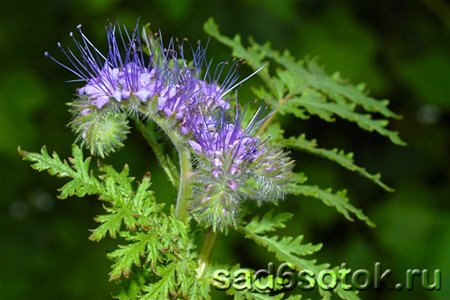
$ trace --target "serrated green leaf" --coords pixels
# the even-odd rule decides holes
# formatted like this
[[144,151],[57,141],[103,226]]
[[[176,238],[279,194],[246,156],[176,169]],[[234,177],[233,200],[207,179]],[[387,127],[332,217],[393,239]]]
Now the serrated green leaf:
[[[368,96],[364,91],[363,85],[353,86],[341,79],[338,73],[328,76],[318,65],[314,60],[296,61],[289,52],[285,51],[281,54],[277,51],[272,50],[269,44],[260,45],[250,39],[250,47],[245,48],[242,44],[239,34],[232,39],[221,35],[218,28],[213,19],[209,19],[204,26],[205,31],[222,43],[230,47],[234,55],[243,59],[255,70],[272,61],[278,64],[275,75],[270,75],[269,68],[265,68],[258,73],[269,90],[262,87],[253,89],[257,96],[263,98],[274,98],[278,101],[274,108],[276,112],[283,114],[288,113],[294,114],[297,118],[306,119],[310,115],[316,115],[328,122],[333,122],[336,116],[355,123],[361,128],[368,131],[375,131],[382,135],[388,137],[394,144],[405,145],[396,132],[386,129],[388,121],[384,119],[374,119],[371,113],[377,113],[387,118],[400,118],[386,107],[390,103],[386,100],[380,101]],[[267,119],[262,128],[265,129],[269,123],[275,120],[274,115]],[[366,112],[358,113],[357,108]]]
[[[140,272],[141,268],[146,267],[155,273],[151,276],[147,273],[147,279],[151,282],[149,286],[143,287],[142,299],[159,299],[168,297],[169,293],[175,295],[189,295],[190,291],[202,294],[198,288],[194,288],[195,270],[197,268],[196,255],[190,251],[193,247],[186,225],[175,218],[174,208],[172,206],[170,215],[165,215],[157,204],[155,209],[142,205],[133,205],[133,197],[125,209],[129,210],[129,214],[135,217],[140,214],[135,231],[123,231],[120,237],[124,237],[128,244],[119,246],[119,248],[107,255],[114,261],[110,275],[110,280],[115,280],[123,276],[127,277],[136,272]],[[150,185],[149,176],[145,176],[135,196],[140,199],[148,199],[149,196],[153,197],[153,193],[147,193]]]
[[121,172],[117,172],[112,166],[100,164],[99,169],[103,174],[99,177],[104,180],[105,186],[105,190],[101,198],[102,199],[115,199],[115,201],[126,202],[126,199],[130,197],[133,191],[132,183],[135,179],[133,177],[129,177],[129,168],[127,164],[122,168]]
[[[302,256],[309,255],[320,250],[321,244],[316,245],[308,244],[301,244],[303,237],[299,236],[295,238],[291,237],[284,237],[280,239],[276,236],[268,237],[257,234],[251,231],[257,225],[252,225],[249,230],[247,227],[238,227],[238,231],[242,232],[247,238],[252,239],[255,243],[268,249],[269,252],[273,252],[278,260],[282,262],[287,262],[293,265],[298,270],[307,269],[317,274],[322,270],[328,268],[329,264],[316,265],[316,260],[309,260],[302,258]],[[321,291],[321,295],[329,295],[329,292]]]
[[[278,300],[283,299],[284,295],[285,294],[269,295],[259,293],[247,291],[235,291],[235,295],[234,299],[256,300]],[[301,299],[299,298],[293,298],[296,299]]]
[[139,274],[133,278],[131,277],[127,280],[120,283],[121,288],[118,294],[112,296],[112,298],[116,299],[125,300],[129,300],[140,299],[141,297],[142,288],[145,284],[146,279],[144,275],[143,274]]
[[149,286],[144,287],[145,295],[143,295],[142,299],[149,300],[169,299],[169,294],[176,294],[176,272],[177,266],[176,262],[172,262],[166,266],[160,268],[158,272],[161,278],[161,279],[154,283]]
[[330,77],[319,67],[315,60],[307,60],[307,68],[310,72],[313,78],[310,85],[315,88],[321,91],[329,97],[339,103],[345,99],[363,107],[366,111],[379,113],[386,117],[399,118],[401,117],[399,116],[387,108],[389,101],[385,100],[380,101],[368,96],[364,92],[364,86],[360,85],[355,87],[349,84],[340,78],[339,73],[336,73]]
[[233,51],[232,55],[243,59],[250,66],[255,70],[256,70],[265,65],[266,67],[259,72],[258,71],[258,75],[266,80],[266,81],[271,82],[268,69],[269,69],[268,62],[263,61],[265,54],[257,51],[258,50],[250,48],[246,49],[242,44],[240,35],[236,35],[233,39],[231,39],[225,36],[221,35],[218,27],[213,18],[210,18],[204,25],[204,31],[222,43],[230,47]]
[[318,65],[315,59],[306,58],[305,61],[296,61],[288,51],[284,51],[282,55],[266,46],[261,46],[252,42],[253,47],[257,47],[268,56],[285,68],[284,70],[278,70],[277,75],[285,81],[288,89],[291,93],[300,94],[308,87],[319,91],[338,104],[351,103],[362,106],[367,112],[375,112],[387,117],[399,118],[400,117],[387,108],[389,101],[385,100],[381,101],[368,96],[364,92],[364,85],[353,86],[344,81],[337,72],[329,77]]
[[[316,245],[308,244],[300,244],[304,236],[299,236],[295,238],[289,237],[284,237],[280,239],[278,236],[269,237],[256,235],[247,232],[246,236],[262,246],[267,248],[269,252],[274,252],[276,257],[281,261],[292,263],[298,270],[305,269],[311,270],[315,272],[322,269],[315,265],[316,261],[314,260],[307,260],[299,257],[302,256],[309,255],[320,250],[322,246],[321,244]],[[327,268],[327,264],[320,267]]]
[[353,221],[353,218],[349,215],[352,213],[357,216],[360,220],[364,221],[368,226],[375,227],[375,225],[361,210],[356,208],[349,203],[346,194],[346,190],[341,190],[336,193],[332,193],[331,189],[324,190],[319,188],[315,186],[305,185],[297,184],[299,185],[293,185],[291,190],[292,194],[310,196],[319,199],[329,206],[334,206],[338,212],[342,213],[348,220]]
[[363,176],[371,180],[387,191],[394,191],[392,189],[381,181],[381,174],[372,174],[366,171],[366,169],[355,164],[353,158],[353,153],[346,153],[342,150],[334,149],[328,150],[330,149],[319,148],[316,140],[307,140],[304,133],[297,137],[284,138],[283,136],[284,132],[278,123],[277,123],[270,126],[267,132],[271,135],[273,142],[279,143],[286,148],[296,149],[314,154],[328,159],[351,171],[357,172]]
[[[126,245],[119,245],[119,249],[115,250],[107,255],[116,262],[112,266],[112,271],[109,273],[110,277],[110,281],[115,280],[121,277],[122,275],[128,278],[131,272],[132,266],[141,266],[142,255],[145,259],[147,251],[147,248],[149,244],[154,243],[158,243],[158,240],[151,235],[140,234],[139,236],[128,238],[133,242]],[[152,248],[154,245],[152,244]]]
[[256,234],[261,234],[267,232],[271,232],[276,231],[277,228],[286,228],[284,223],[292,218],[293,214],[289,213],[281,213],[273,216],[273,209],[264,215],[261,220],[259,216],[255,216],[245,227],[247,230]]
[[[259,235],[252,231],[256,225],[253,224],[249,229],[245,226],[238,227],[238,231],[242,232],[247,238],[251,239],[256,243],[268,249],[269,252],[273,252],[279,261],[289,263],[297,270],[308,270],[314,272],[316,278],[321,271],[329,268],[329,264],[316,265],[316,260],[309,260],[302,258],[302,256],[309,255],[320,250],[321,244],[316,245],[308,244],[302,244],[303,237],[299,236],[295,238],[291,237],[284,237],[280,239],[276,236],[268,237]],[[355,293],[350,291],[345,291],[339,284],[335,290],[342,299],[359,299]],[[323,299],[331,299],[331,292],[319,288],[319,291]],[[337,267],[335,268],[336,275],[338,273]],[[270,215],[267,219],[274,219]],[[255,222],[259,221],[255,218]],[[261,220],[260,222],[265,222]]]
[[[198,284],[204,284],[204,281],[197,281],[195,272],[191,264],[193,261],[191,257],[183,257],[185,258],[175,260],[165,265],[156,267],[159,279],[142,289],[147,293],[143,295],[142,299],[159,299],[169,299],[169,294],[176,298],[188,298],[192,297],[194,299],[196,295],[203,295],[202,298],[207,298],[203,291],[198,290]],[[190,292],[196,293],[191,295]]]
[[388,137],[394,144],[405,145],[405,143],[399,138],[398,133],[384,128],[388,125],[388,121],[384,119],[374,120],[370,114],[363,114],[355,112],[355,105],[347,103],[338,103],[328,102],[326,96],[317,91],[310,89],[305,89],[301,96],[293,97],[284,103],[279,108],[280,112],[285,113],[291,113],[299,117],[304,114],[303,108],[307,110],[309,114],[317,115],[326,121],[331,122],[335,120],[335,116],[338,116],[343,119],[356,123],[361,128],[370,132],[375,131],[381,135]]
[[31,167],[39,171],[43,171],[47,170],[51,175],[55,175],[59,177],[69,177],[73,179],[66,183],[63,187],[59,189],[60,193],[59,198],[65,199],[69,196],[77,195],[77,196],[82,197],[87,194],[89,195],[99,193],[101,187],[99,181],[90,174],[89,167],[91,159],[90,157],[84,160],[82,150],[76,145],[72,145],[72,153],[73,157],[69,159],[70,165],[66,160],[62,161],[55,151],[50,157],[45,146],[41,150],[41,154],[24,151],[23,152],[19,146],[19,152],[22,156],[24,160],[35,162]]
[[138,212],[139,214],[148,215],[152,213],[158,212],[163,208],[164,204],[157,205],[155,199],[153,191],[149,190],[151,185],[150,174],[148,173],[144,177],[142,181],[138,186],[136,191],[130,200],[130,204],[134,210]]
[[[261,246],[268,248],[269,252],[274,252],[281,261],[285,261],[293,263],[299,267],[309,269],[314,269],[315,261],[308,261],[300,258],[299,256],[309,255],[320,250],[321,245],[301,244],[303,237],[299,236],[295,238],[289,237],[284,237],[279,240],[278,236],[269,237],[260,235],[262,233],[270,231],[274,231],[278,228],[285,228],[284,222],[292,216],[291,214],[281,214],[274,216],[271,211],[264,215],[262,219],[258,217],[253,218],[251,222],[245,226],[238,227],[238,230],[243,233],[246,237],[251,239]],[[295,261],[299,264],[295,264],[294,261]]]
[[95,229],[92,233],[89,239],[95,241],[99,241],[105,237],[108,233],[112,238],[116,238],[117,234],[121,231],[122,223],[129,229],[135,229],[136,225],[136,220],[129,210],[125,208],[117,208],[113,211],[109,210],[110,214],[98,216],[94,220],[102,224]]
[[[186,239],[187,234],[186,230],[179,231],[177,226],[175,226],[174,222],[182,223],[175,220],[173,216],[167,216],[162,213],[160,213],[152,219],[150,223],[145,224],[148,229],[130,233],[128,231],[121,234],[129,244],[124,245],[120,245],[118,249],[107,255],[115,261],[110,276],[110,280],[118,279],[121,275],[128,276],[131,270],[134,265],[139,266],[142,264],[150,264],[154,266],[154,271],[156,275],[160,276],[160,271],[158,266],[165,261],[176,261],[181,260],[180,267],[189,268],[184,266],[188,261],[181,259],[180,255],[187,255],[190,248],[190,240],[188,244],[183,243]],[[178,278],[188,279],[185,275],[181,274]],[[185,289],[182,291],[187,293],[187,286],[180,285]],[[192,270],[196,269],[193,266]]]

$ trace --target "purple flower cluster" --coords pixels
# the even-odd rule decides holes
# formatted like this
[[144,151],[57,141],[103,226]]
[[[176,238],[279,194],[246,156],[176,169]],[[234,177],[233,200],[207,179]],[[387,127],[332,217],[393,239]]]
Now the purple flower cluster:
[[[197,49],[192,51],[193,66],[189,65],[185,56],[183,44],[179,45],[177,51],[174,41],[170,40],[168,48],[164,48],[161,37],[156,36],[140,35],[138,24],[130,34],[125,28],[123,32],[118,24],[107,26],[108,48],[108,53],[105,57],[90,41],[81,30],[81,24],[77,27],[81,37],[81,41],[76,40],[73,33],[70,34],[79,53],[78,57],[70,48],[64,49],[59,42],[59,47],[71,62],[72,68],[54,59],[48,52],[44,54],[79,77],[78,81],[84,81],[86,85],[78,90],[79,98],[87,99],[85,113],[93,109],[101,109],[108,106],[112,107],[127,108],[133,111],[139,111],[139,107],[148,102],[157,102],[154,113],[161,111],[167,116],[172,116],[179,121],[189,118],[193,107],[200,104],[211,109],[216,107],[229,108],[228,102],[224,100],[224,95],[238,78],[234,67],[224,77],[222,87],[217,86],[217,82],[222,76],[222,72],[226,63],[220,65],[212,78],[208,75],[201,79],[200,74],[205,61],[205,49],[199,44]],[[188,129],[184,127],[183,132],[187,133]],[[147,51],[149,55],[143,55]],[[142,40],[146,41],[143,46]]]
[[[195,49],[189,44],[193,58],[186,60],[183,45],[170,40],[168,48],[165,48],[159,35],[140,35],[138,26],[130,33],[116,24],[107,26],[108,52],[105,56],[93,45],[78,26],[81,42],[77,41],[71,32],[79,57],[69,48],[65,49],[57,43],[72,65],[68,67],[55,59],[46,52],[47,56],[79,77],[78,81],[84,81],[85,85],[78,90],[78,100],[71,104],[76,117],[71,124],[81,140],[95,153],[103,156],[120,146],[128,133],[127,114],[136,113],[152,118],[157,114],[170,122],[170,128],[177,131],[195,155],[197,168],[192,176],[192,182],[194,186],[190,209],[191,213],[199,222],[216,230],[225,230],[229,226],[235,226],[243,199],[253,199],[259,204],[284,198],[284,190],[291,177],[292,162],[281,149],[267,145],[266,141],[254,136],[254,132],[265,119],[266,107],[261,106],[243,129],[245,110],[241,114],[237,106],[234,114],[225,96],[243,81],[237,83],[236,61],[230,64],[226,62],[219,64],[214,73],[210,75],[211,62],[206,61],[204,48],[200,45]],[[206,74],[201,77],[202,69],[206,65]]]
[[191,204],[192,213],[199,221],[213,227],[213,230],[225,230],[229,226],[235,226],[236,224],[242,200],[249,199],[255,200],[258,204],[280,200],[285,196],[284,190],[292,175],[292,162],[282,150],[268,145],[265,141],[253,136],[255,130],[265,120],[264,113],[267,109],[261,105],[244,130],[242,126],[244,113],[240,114],[237,109],[235,117],[230,120],[229,111],[220,108],[217,114],[210,113],[203,115],[202,125],[192,129],[193,138],[189,143],[198,156],[198,168],[194,178],[195,183],[194,200]]

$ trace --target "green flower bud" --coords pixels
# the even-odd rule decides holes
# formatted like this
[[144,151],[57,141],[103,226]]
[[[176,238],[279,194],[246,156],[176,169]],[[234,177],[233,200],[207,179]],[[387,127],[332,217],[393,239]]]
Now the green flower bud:
[[200,225],[207,227],[211,227],[213,231],[227,232],[228,227],[235,227],[237,224],[241,199],[239,194],[236,190],[237,188],[236,184],[232,179],[228,179],[224,176],[217,175],[216,178],[203,170],[199,169],[193,177],[194,189],[189,209],[191,214],[197,221]]
[[275,202],[283,199],[287,192],[287,187],[291,181],[294,175],[292,172],[293,165],[293,161],[289,158],[289,154],[285,152],[280,148],[273,146],[268,146],[265,152],[253,165],[249,170],[250,173],[247,177],[242,189],[249,198],[255,201],[260,205],[267,202]]
[[123,146],[123,142],[129,132],[128,120],[126,113],[122,111],[102,110],[86,105],[82,110],[79,102],[72,105],[76,108],[71,111],[76,113],[76,116],[73,121],[69,124],[75,133],[78,134],[77,141],[81,141],[81,144],[86,146],[90,151],[92,155],[97,155],[103,158]]

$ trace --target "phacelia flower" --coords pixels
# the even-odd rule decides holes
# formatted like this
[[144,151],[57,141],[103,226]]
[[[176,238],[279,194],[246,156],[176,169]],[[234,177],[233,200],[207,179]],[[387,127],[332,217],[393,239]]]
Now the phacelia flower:
[[244,128],[243,121],[246,109],[241,113],[236,104],[236,111],[233,118],[227,94],[258,71],[238,83],[237,68],[239,61],[222,62],[211,72],[211,62],[205,59],[206,49],[199,44],[195,49],[188,43],[192,57],[188,59],[184,50],[184,40],[181,44],[170,38],[168,46],[164,46],[160,35],[149,35],[143,30],[141,36],[138,25],[130,32],[116,24],[107,25],[108,50],[105,55],[93,45],[78,26],[80,42],[70,33],[76,47],[76,52],[57,44],[72,65],[68,66],[53,58],[48,52],[44,54],[74,74],[85,84],[77,92],[76,99],[70,104],[74,117],[70,125],[78,135],[78,139],[94,153],[103,157],[121,146],[129,130],[127,118],[130,114],[145,118],[164,119],[164,130],[175,130],[178,138],[191,148],[197,167],[192,176],[193,191],[189,210],[198,222],[215,230],[226,230],[230,226],[236,226],[243,199],[250,199],[259,204],[281,200],[284,196],[286,188],[292,176],[292,162],[286,153],[253,134],[265,119],[266,107],[261,106]]
[[230,121],[226,110],[221,110],[217,113],[203,115],[203,121],[202,125],[192,129],[193,139],[188,142],[198,157],[198,168],[194,176],[195,187],[191,207],[191,212],[200,223],[210,226],[215,230],[225,231],[228,226],[236,226],[242,201],[249,198],[260,204],[264,202],[273,202],[284,198],[285,187],[291,178],[293,163],[284,152],[276,147],[268,145],[266,141],[253,136],[254,132],[265,119],[264,115],[265,107],[260,107],[247,126],[242,129],[243,113],[236,112],[236,117]]
[[[65,48],[58,42],[58,46],[70,62],[69,66],[58,61],[46,51],[45,55],[76,75],[79,79],[73,80],[85,82],[84,86],[78,89],[73,112],[75,116],[71,124],[82,140],[88,136],[86,130],[98,123],[92,122],[85,124],[86,115],[104,110],[117,112],[124,111],[134,114],[138,113],[145,118],[157,113],[170,118],[179,125],[181,134],[188,134],[191,128],[196,127],[195,121],[199,121],[198,112],[214,110],[218,107],[225,109],[230,107],[224,96],[237,85],[236,61],[227,69],[228,62],[220,63],[213,74],[208,73],[212,62],[207,62],[205,56],[206,49],[200,45],[195,49],[189,44],[193,57],[188,61],[184,48],[184,40],[180,45],[171,38],[166,49],[159,35],[148,35],[144,29],[141,37],[138,24],[130,33],[115,23],[106,27],[108,50],[106,54],[102,54],[86,36],[81,29],[81,24],[77,27],[81,39],[77,40],[71,31],[70,35],[73,39],[76,50]],[[96,145],[92,145],[91,141],[85,141],[88,147],[100,148]],[[202,75],[202,67],[206,67],[206,73]],[[111,148],[103,153],[112,152]],[[108,148],[108,144],[100,147]],[[218,81],[222,81],[220,87]]]

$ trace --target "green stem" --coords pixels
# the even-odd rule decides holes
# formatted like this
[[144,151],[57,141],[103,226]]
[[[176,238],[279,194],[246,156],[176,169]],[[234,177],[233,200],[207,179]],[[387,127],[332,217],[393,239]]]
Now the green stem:
[[187,211],[188,201],[191,195],[192,189],[190,182],[190,178],[192,173],[192,166],[189,147],[188,149],[183,142],[183,138],[178,131],[174,130],[170,123],[170,119],[158,117],[160,116],[155,115],[151,117],[163,130],[171,140],[177,151],[179,155],[180,172],[180,176],[178,194],[176,207],[175,214],[178,219],[183,222],[187,221],[188,214]]
[[287,102],[293,95],[294,94],[289,93],[286,95],[277,102],[276,107],[273,112],[263,123],[259,128],[257,132],[258,137],[259,136],[263,134],[267,128],[272,122],[275,118],[278,112],[278,108]]
[[138,120],[138,118],[134,118],[134,120],[136,127],[141,133],[153,150],[159,162],[160,163],[169,179],[175,188],[178,188],[179,177],[176,171],[176,169],[171,160],[165,155],[164,150],[162,144],[158,143],[158,139],[155,135],[157,134],[153,128],[149,128],[150,124],[145,125],[145,124]]
[[190,153],[189,149],[185,148],[181,149],[177,147],[179,155],[180,163],[180,179],[179,186],[178,195],[175,213],[177,218],[183,222],[186,222],[188,215],[187,207],[188,205],[188,201],[191,195],[192,189],[190,182],[190,179],[192,171],[192,167]]
[[201,251],[199,255],[199,259],[197,271],[197,278],[201,278],[203,275],[209,263],[214,247],[218,237],[218,234],[209,229],[206,234],[205,239],[203,243]]
[[190,182],[192,171],[192,166],[190,152],[189,148],[184,144],[184,138],[173,125],[173,120],[166,117],[161,117],[157,114],[150,115],[146,111],[146,107],[142,108],[142,112],[146,115],[149,115],[151,119],[159,126],[170,139],[175,147],[179,155],[180,171],[180,175],[178,189],[178,194],[175,213],[177,219],[183,222],[187,222],[188,214],[187,209],[189,198],[191,197],[192,189]]

